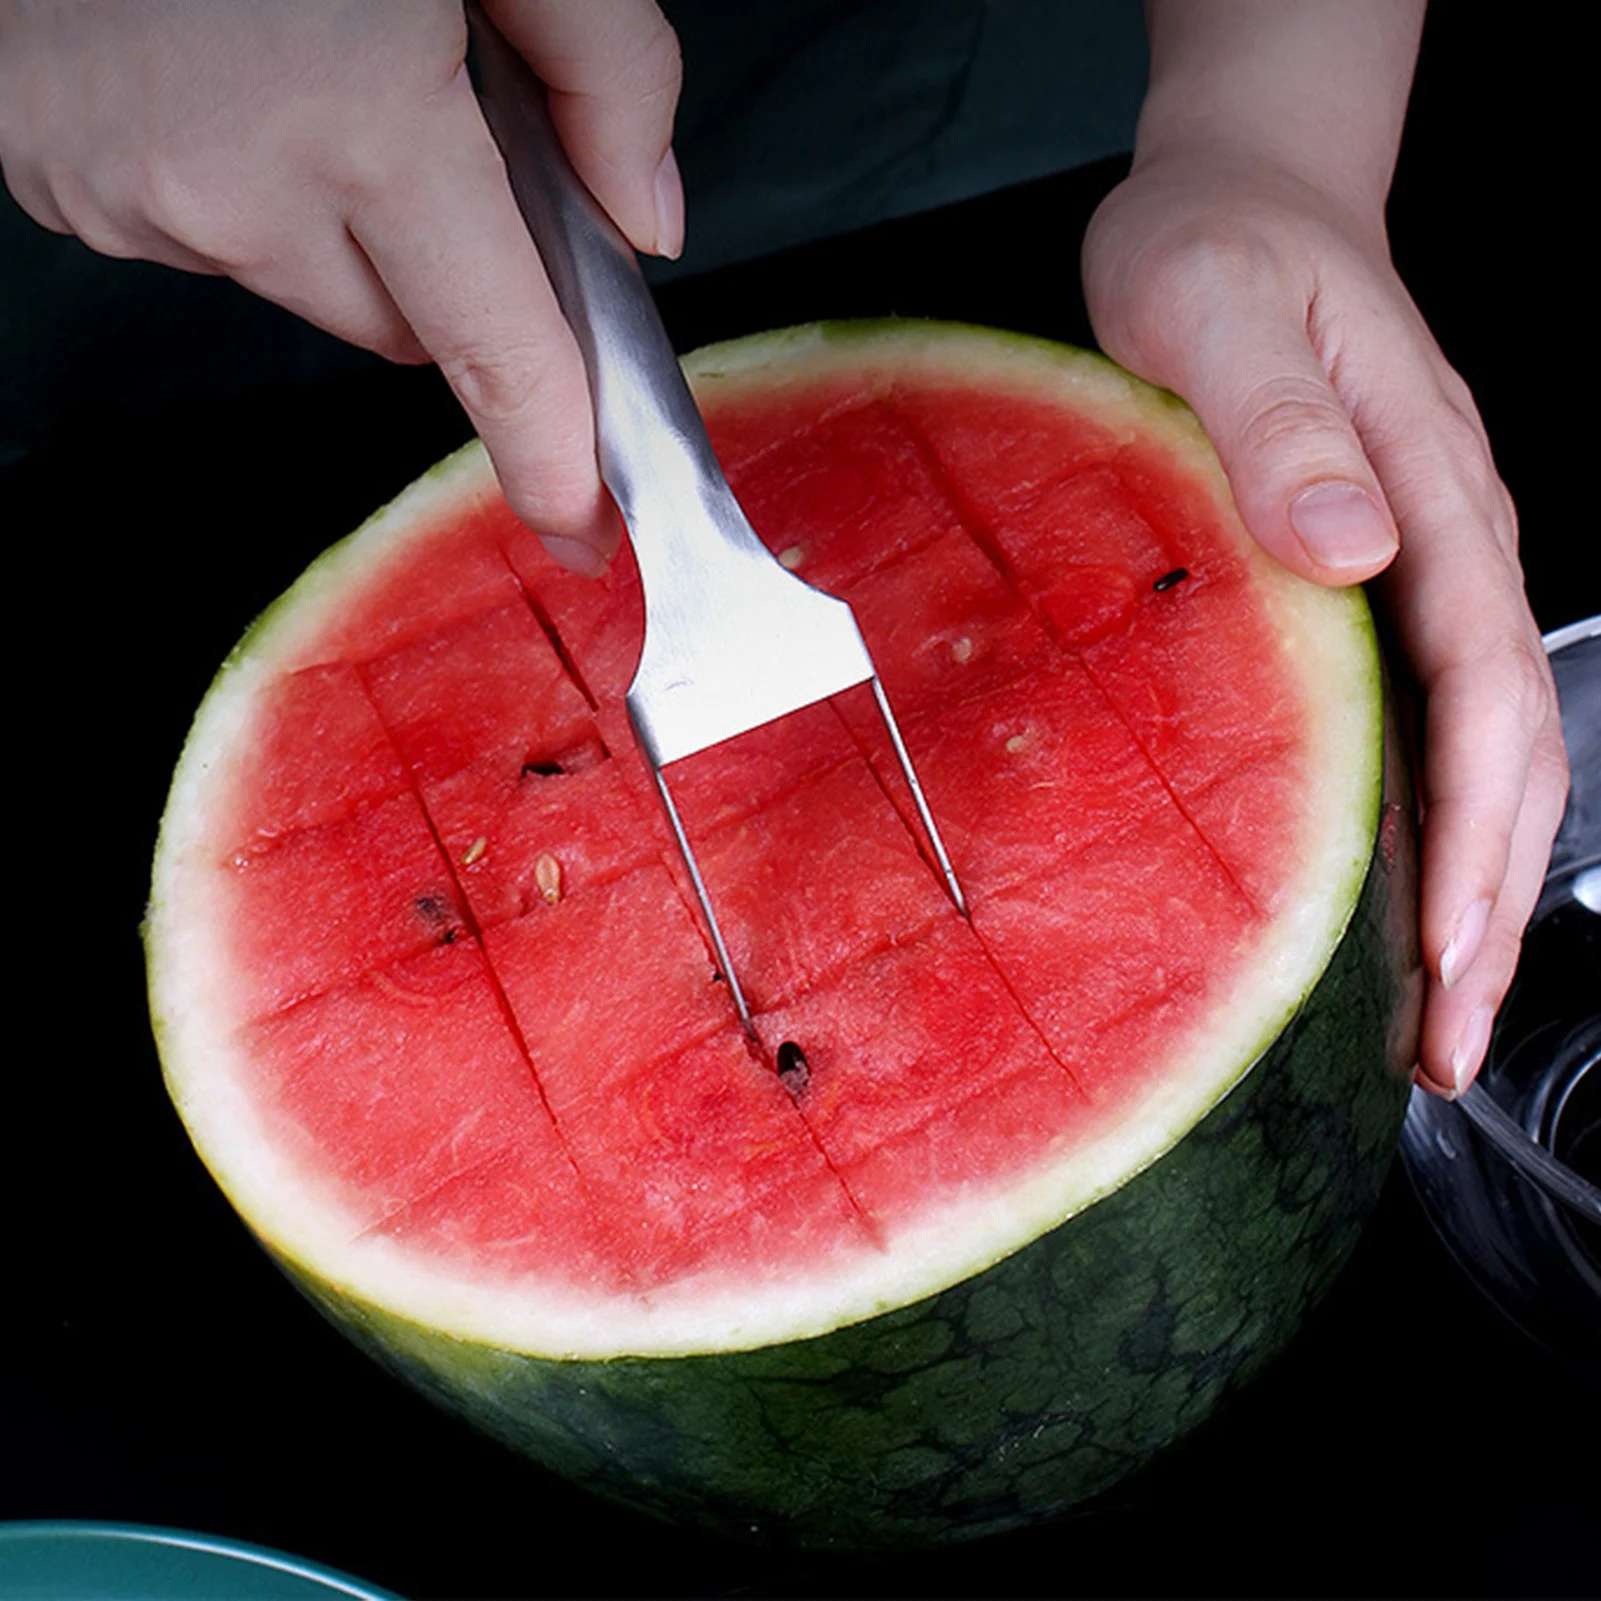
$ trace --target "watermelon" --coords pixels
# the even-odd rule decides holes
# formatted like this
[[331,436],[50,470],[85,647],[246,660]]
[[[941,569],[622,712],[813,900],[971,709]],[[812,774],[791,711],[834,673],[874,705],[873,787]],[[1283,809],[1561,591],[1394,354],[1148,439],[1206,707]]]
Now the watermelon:
[[601,1494],[709,1527],[810,1544],[860,1546],[976,1535],[1047,1516],[1111,1483],[1198,1422],[1284,1343],[1348,1253],[1389,1161],[1405,1104],[1418,993],[1412,841],[1373,627],[1362,594],[1307,586],[1257,550],[1191,414],[1095,355],[970,327],[898,322],[803,328],[706,349],[686,364],[732,486],[783,563],[854,605],[971,904],[966,920],[942,891],[866,690],[854,691],[674,765],[669,774],[755,1015],[755,1041],[740,1030],[621,708],[641,640],[642,596],[627,550],[600,582],[564,574],[507,510],[478,446],[454,455],[312,567],[244,636],[204,700],[182,755],[159,836],[146,932],[152,1013],[171,1096],[202,1158],[260,1243],[349,1336],[434,1399]]

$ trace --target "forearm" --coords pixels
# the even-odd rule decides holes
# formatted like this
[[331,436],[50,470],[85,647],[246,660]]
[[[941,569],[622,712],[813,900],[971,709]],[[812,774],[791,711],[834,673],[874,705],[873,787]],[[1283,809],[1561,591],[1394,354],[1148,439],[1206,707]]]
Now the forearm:
[[1151,52],[1151,80],[1138,131],[1136,166],[1180,150],[1192,155],[1203,149],[1220,161],[1261,162],[1264,158],[1368,215],[1380,215],[1392,175],[1422,27],[1423,0],[1146,0]]

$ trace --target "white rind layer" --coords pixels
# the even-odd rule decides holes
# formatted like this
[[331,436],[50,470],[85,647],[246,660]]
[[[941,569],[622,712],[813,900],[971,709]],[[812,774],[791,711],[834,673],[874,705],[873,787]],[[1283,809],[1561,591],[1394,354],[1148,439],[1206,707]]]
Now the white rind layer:
[[1056,396],[1114,426],[1161,438],[1207,482],[1259,581],[1262,605],[1306,691],[1312,754],[1299,867],[1235,987],[1146,1079],[1150,1087],[1103,1128],[1019,1181],[949,1198],[877,1248],[754,1282],[700,1274],[644,1296],[465,1273],[370,1233],[299,1159],[274,1142],[244,1088],[248,1078],[218,918],[215,821],[257,696],[276,674],[312,659],[318,634],[412,545],[495,485],[478,446],[458,452],[317,562],[247,634],[218,675],[194,722],[175,776],[158,843],[146,933],[152,1012],[169,1090],[198,1152],[235,1207],[268,1248],[337,1292],[454,1337],[536,1356],[592,1359],[745,1349],[810,1336],[919,1300],[974,1275],[1083,1209],[1161,1157],[1245,1075],[1316,985],[1346,929],[1373,852],[1382,786],[1383,692],[1373,625],[1360,592],[1324,590],[1297,579],[1259,550],[1238,522],[1221,468],[1190,412],[1099,359],[1044,343],[977,330],[911,323],[801,329],[707,349],[685,363],[703,400],[723,400],[744,388],[806,383],[826,373],[934,376]]

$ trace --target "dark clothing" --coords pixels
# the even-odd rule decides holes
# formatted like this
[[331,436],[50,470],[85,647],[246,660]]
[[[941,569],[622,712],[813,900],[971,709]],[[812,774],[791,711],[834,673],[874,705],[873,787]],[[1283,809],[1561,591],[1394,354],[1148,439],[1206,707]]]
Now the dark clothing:
[[[968,197],[1130,149],[1147,74],[1140,0],[661,0],[682,41],[686,75],[675,140],[687,195],[687,242],[679,263],[650,263],[647,275],[659,282]],[[95,256],[77,241],[48,234],[0,195],[0,465],[50,440],[77,400],[137,409],[259,386],[302,381],[377,358],[345,346],[227,281]]]

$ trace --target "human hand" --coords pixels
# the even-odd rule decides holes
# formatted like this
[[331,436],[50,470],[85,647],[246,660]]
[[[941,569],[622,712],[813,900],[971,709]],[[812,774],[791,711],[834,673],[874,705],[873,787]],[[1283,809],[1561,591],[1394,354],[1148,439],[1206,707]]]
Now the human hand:
[[1425,697],[1421,937],[1429,979],[1419,1051],[1419,1081],[1447,1095],[1461,1092],[1479,1068],[1539,890],[1566,791],[1566,765],[1550,669],[1523,593],[1515,516],[1466,385],[1446,362],[1388,260],[1381,203],[1321,186],[1303,165],[1288,169],[1224,141],[1162,140],[1100,208],[1085,242],[1085,284],[1097,336],[1113,359],[1188,400],[1217,446],[1246,526],[1270,552],[1305,577],[1327,585],[1379,580],[1398,638]]
[[[526,231],[464,70],[466,27],[460,0],[274,0],[274,4],[168,0],[0,0],[0,166],[16,200],[44,227],[76,234],[96,251],[230,277],[339,336],[399,361],[436,361],[486,444],[510,504],[567,567],[598,573],[621,533],[597,477],[589,396],[580,357]],[[636,248],[670,256],[681,248],[684,200],[669,143],[680,78],[677,40],[652,0],[485,0],[492,17],[550,88],[552,118],[576,169]]]

